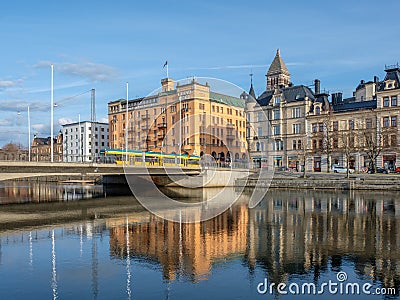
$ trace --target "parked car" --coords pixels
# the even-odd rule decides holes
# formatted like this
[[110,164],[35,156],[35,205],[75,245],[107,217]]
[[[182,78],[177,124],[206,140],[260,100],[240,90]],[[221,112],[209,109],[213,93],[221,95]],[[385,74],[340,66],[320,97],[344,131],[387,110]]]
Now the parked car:
[[[388,170],[380,167],[377,167],[376,169],[376,173],[380,173],[387,174],[390,172]],[[375,173],[373,168],[369,167],[367,173],[370,174]]]
[[396,167],[394,171],[396,173],[400,173],[400,167]]
[[[332,171],[335,173],[347,173],[347,168],[343,166],[334,165],[332,168]],[[353,169],[349,169],[349,173],[353,173],[354,171]]]

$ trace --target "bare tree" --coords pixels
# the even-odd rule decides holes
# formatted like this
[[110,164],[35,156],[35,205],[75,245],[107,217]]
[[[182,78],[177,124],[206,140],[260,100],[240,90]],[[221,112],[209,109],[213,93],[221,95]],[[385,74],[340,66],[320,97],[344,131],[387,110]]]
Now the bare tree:
[[362,135],[364,143],[364,150],[369,160],[369,168],[370,166],[375,173],[376,171],[376,159],[380,154],[382,150],[382,133],[378,125],[375,114],[371,114],[370,121],[369,125],[367,122],[365,127],[362,131]]
[[308,138],[306,137],[308,136],[305,136],[301,138],[301,145],[297,150],[297,157],[298,155],[300,165],[302,169],[302,178],[306,178],[307,176],[307,163],[309,162],[310,152],[311,151],[310,147],[310,143]]
[[340,135],[341,137],[342,147],[341,147],[346,160],[346,178],[349,178],[350,163],[350,159],[352,154],[357,151],[357,149],[355,141],[358,135],[356,130],[352,129],[348,130],[343,130]]
[[327,159],[327,171],[329,174],[330,170],[330,165],[331,165],[330,161],[333,150],[333,139],[336,134],[333,127],[333,111],[329,108],[324,115],[323,122],[324,131],[323,140],[323,148],[322,152],[326,155]]

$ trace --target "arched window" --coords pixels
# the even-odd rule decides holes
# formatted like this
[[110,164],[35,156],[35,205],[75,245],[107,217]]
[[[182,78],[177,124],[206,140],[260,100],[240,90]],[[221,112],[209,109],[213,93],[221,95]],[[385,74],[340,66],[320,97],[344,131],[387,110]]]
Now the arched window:
[[318,105],[316,108],[316,115],[320,115],[320,108]]

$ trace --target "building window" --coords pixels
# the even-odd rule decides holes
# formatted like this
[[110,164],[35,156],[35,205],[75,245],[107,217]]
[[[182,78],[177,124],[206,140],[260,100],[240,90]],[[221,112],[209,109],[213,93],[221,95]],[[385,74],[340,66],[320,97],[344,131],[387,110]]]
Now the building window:
[[312,126],[312,132],[315,133],[318,131],[318,124],[317,123],[313,123]]
[[391,135],[391,146],[393,147],[397,147],[397,135]]
[[350,120],[348,121],[349,125],[349,130],[354,130],[354,120]]
[[313,140],[313,149],[317,149],[317,140]]
[[323,123],[319,123],[319,132],[323,132],[324,130],[324,124]]
[[397,96],[392,96],[391,99],[391,105],[392,107],[397,106]]
[[338,121],[333,121],[333,131],[338,131]]
[[397,127],[397,116],[392,116],[391,119],[391,126],[393,127]]
[[295,118],[300,118],[300,108],[298,107],[294,108],[293,107],[292,113],[292,117]]
[[297,144],[296,140],[293,140],[293,150],[296,150]]
[[262,112],[258,112],[257,117],[257,121],[260,122],[263,120],[263,113]]
[[174,112],[176,112],[176,105],[171,106],[171,110],[170,108],[171,113]]
[[263,128],[262,127],[258,127],[257,129],[257,133],[259,137],[263,136],[263,129],[262,131]]
[[319,149],[323,149],[323,141],[321,138],[318,142]]
[[383,120],[383,127],[389,127],[389,117],[384,117]]
[[275,109],[274,111],[273,109],[273,116],[274,120],[279,120],[280,118],[280,111],[279,109]]
[[389,97],[384,97],[383,100],[383,106],[385,107],[389,107]]
[[295,134],[299,134],[300,132],[301,124],[293,124],[293,133]]
[[280,100],[281,100],[280,96],[276,96],[274,99],[274,105],[278,106],[280,104]]
[[383,135],[383,145],[384,147],[388,147],[389,145],[388,135]]
[[297,145],[298,149],[302,149],[302,141],[300,140],[298,140],[298,147]]
[[366,119],[366,129],[371,129],[372,127],[372,119]]
[[279,135],[280,133],[280,126],[278,125],[274,126],[273,127],[274,131],[274,135]]
[[320,108],[318,105],[316,108],[316,115],[320,115]]
[[338,138],[333,138],[333,148],[338,148]]

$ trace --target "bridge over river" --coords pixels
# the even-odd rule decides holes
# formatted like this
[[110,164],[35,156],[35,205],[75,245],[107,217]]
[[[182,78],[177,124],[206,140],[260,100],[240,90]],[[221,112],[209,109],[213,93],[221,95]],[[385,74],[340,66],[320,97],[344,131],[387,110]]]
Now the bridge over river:
[[154,181],[156,185],[163,186],[171,186],[175,185],[182,186],[186,186],[191,185],[201,187],[210,187],[233,186],[236,179],[248,176],[248,170],[242,169],[220,168],[204,168],[203,170],[198,167],[165,166],[148,166],[132,165],[125,168],[121,165],[111,164],[76,163],[26,162],[6,162],[4,161],[0,163],[0,181],[18,179],[44,177],[66,177],[70,176],[75,178],[96,177],[101,177],[106,184],[126,184],[126,175],[131,176],[146,177]]
[[0,164],[0,181],[33,177],[60,176],[90,176],[123,175],[131,173],[137,175],[144,175],[148,174],[152,176],[165,176],[166,174],[183,173],[187,175],[200,175],[200,169],[191,167],[182,167],[144,166],[131,166],[125,172],[122,165],[110,164],[77,163],[39,162],[1,161]]

